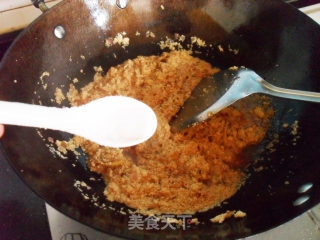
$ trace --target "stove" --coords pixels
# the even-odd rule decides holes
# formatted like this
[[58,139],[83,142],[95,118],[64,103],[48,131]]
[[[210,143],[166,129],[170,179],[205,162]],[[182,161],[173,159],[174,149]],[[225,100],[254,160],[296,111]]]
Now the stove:
[[[104,239],[115,240],[121,240],[120,238],[114,237],[97,231],[73,220],[59,212],[47,204],[26,186],[18,176],[14,172],[0,153],[0,239],[3,240],[91,240],[100,240]],[[287,223],[264,233],[244,239],[251,240],[287,239],[294,240],[320,240],[320,204],[309,211]],[[5,0],[0,0],[0,35],[0,61],[9,46],[20,32],[19,28],[27,25],[36,17],[41,13],[38,12],[30,17],[31,7],[29,1],[19,0],[10,0],[10,4]],[[286,0],[291,4],[307,14],[320,24],[320,0]],[[9,16],[17,20],[17,13],[20,19],[24,19],[23,22],[19,21],[11,22],[10,29],[4,25],[1,19],[5,15],[7,20]],[[21,17],[21,8],[29,9],[27,17]],[[55,4],[60,1],[51,0],[50,5]],[[18,13],[15,9],[19,9]]]

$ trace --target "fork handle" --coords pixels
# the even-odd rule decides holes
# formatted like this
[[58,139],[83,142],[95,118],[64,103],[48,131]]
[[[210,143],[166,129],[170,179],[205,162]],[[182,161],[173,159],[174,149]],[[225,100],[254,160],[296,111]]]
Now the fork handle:
[[320,93],[316,92],[305,91],[288,89],[275,86],[271,84],[266,81],[261,79],[261,84],[263,87],[263,93],[279,97],[293,99],[305,101],[314,102],[320,102]]

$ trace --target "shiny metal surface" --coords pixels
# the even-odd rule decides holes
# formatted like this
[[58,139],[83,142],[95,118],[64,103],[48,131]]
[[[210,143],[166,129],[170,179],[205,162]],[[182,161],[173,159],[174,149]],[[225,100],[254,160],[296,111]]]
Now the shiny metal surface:
[[54,35],[59,39],[61,39],[65,36],[66,32],[63,26],[59,25],[55,27],[54,30]]
[[207,119],[214,114],[215,114],[239,100],[255,93],[261,93],[278,97],[314,102],[320,102],[320,93],[314,92],[288,89],[275,86],[269,83],[256,73],[254,71],[247,68],[236,68],[232,69],[224,70],[210,77],[203,80],[194,90],[190,98],[185,103],[176,117],[172,122],[172,125],[178,129],[182,129],[198,122],[201,122]]

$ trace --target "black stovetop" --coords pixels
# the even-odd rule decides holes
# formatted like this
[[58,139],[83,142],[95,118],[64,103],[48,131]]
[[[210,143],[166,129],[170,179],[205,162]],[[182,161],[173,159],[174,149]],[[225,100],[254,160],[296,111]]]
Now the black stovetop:
[[[51,238],[49,226],[46,213],[44,201],[40,198],[28,188],[16,174],[2,154],[0,152],[0,240],[50,240]],[[0,61],[8,48],[19,33],[19,31],[0,36]],[[299,8],[315,4],[320,2],[319,0],[286,0],[296,7]]]

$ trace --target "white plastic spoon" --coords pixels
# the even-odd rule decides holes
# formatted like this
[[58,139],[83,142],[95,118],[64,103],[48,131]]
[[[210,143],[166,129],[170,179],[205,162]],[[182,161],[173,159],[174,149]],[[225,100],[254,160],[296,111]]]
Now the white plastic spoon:
[[151,108],[145,104],[139,101],[129,97],[117,96],[111,96],[98,99],[78,107],[65,108],[47,107],[43,106],[13,102],[0,101],[0,123],[4,124],[44,128],[63,131],[80,136],[104,146],[115,147],[127,147],[139,144],[150,138],[154,133],[157,127],[157,119],[155,114]]

